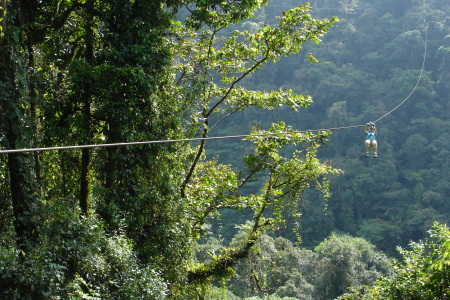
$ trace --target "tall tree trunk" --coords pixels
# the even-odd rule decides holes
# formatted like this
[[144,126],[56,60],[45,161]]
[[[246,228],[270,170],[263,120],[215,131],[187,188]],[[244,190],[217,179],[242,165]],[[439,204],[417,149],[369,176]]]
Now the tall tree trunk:
[[[31,146],[34,147],[38,146],[36,142],[38,138],[39,134],[36,124],[38,124],[36,107],[38,103],[38,95],[35,74],[36,67],[35,62],[34,48],[31,42],[32,37],[30,33],[27,38],[28,44],[27,43],[28,53],[28,64],[29,66],[27,71],[30,79],[28,84],[29,86],[30,109],[29,114],[30,121],[32,134],[33,136]],[[33,152],[34,170],[38,191],[36,192],[40,195],[42,194],[41,177],[41,168],[40,163],[39,152]]]
[[[0,55],[1,59],[0,70],[0,102],[2,134],[5,138],[4,143],[4,147],[8,149],[14,149],[18,148],[18,144],[23,147],[24,137],[26,129],[18,115],[20,95],[17,91],[15,83],[15,67],[14,63],[11,59],[12,40],[5,36],[0,47]],[[34,227],[30,218],[32,188],[31,190],[32,173],[29,167],[31,159],[28,154],[20,153],[9,153],[7,165],[9,173],[10,183],[10,189],[14,218],[14,224],[16,232],[18,245],[21,250],[26,251],[26,241],[29,236],[34,234]],[[3,28],[4,31],[7,35],[7,28]]]
[[[82,148],[81,168],[80,189],[80,200],[79,202],[81,210],[84,215],[88,214],[89,177],[90,149],[88,148]],[[92,86],[92,81],[86,81],[84,90],[82,94],[83,102],[83,117],[84,117],[82,129],[83,130],[82,137],[83,135],[82,141],[87,144],[87,143],[91,142],[91,108]],[[94,24],[94,1],[88,1],[86,4],[87,19],[86,26],[86,39],[85,58],[89,65],[93,66],[94,62],[94,52],[93,48],[94,34],[93,30]]]
[[[3,146],[8,149],[23,148],[33,146],[29,143],[33,136],[32,129],[25,125],[31,115],[34,108],[30,104],[24,109],[23,95],[36,96],[35,91],[29,92],[30,86],[23,82],[27,79],[25,68],[19,68],[19,65],[26,65],[33,61],[33,57],[20,56],[26,48],[32,56],[32,46],[23,31],[31,21],[31,13],[35,11],[36,2],[22,1],[2,2],[2,7],[7,13],[8,19],[3,21],[3,37],[0,44],[0,124],[1,134],[4,138],[2,142]],[[36,175],[33,171],[36,166],[33,155],[21,152],[8,154],[8,160],[7,164],[10,182],[10,192],[14,218],[14,225],[19,249],[26,253],[30,242],[32,242],[37,233],[36,228],[32,220],[33,212],[33,198],[36,194]],[[39,167],[35,170],[39,173]]]

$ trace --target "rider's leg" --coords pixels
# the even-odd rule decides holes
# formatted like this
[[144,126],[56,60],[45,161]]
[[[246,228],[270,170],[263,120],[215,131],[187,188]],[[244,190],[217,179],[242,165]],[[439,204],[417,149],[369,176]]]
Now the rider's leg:
[[370,144],[371,144],[369,140],[366,140],[365,143],[365,157],[369,157],[369,152]]
[[377,141],[375,140],[372,141],[372,146],[374,153],[374,157],[377,158]]

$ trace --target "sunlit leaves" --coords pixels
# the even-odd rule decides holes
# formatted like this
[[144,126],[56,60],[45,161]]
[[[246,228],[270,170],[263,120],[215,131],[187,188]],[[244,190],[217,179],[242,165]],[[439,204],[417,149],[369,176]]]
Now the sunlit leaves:
[[3,24],[2,22],[6,14],[6,10],[1,6],[0,7],[0,42],[1,42],[3,35],[4,37],[3,28],[1,24]]
[[[279,222],[283,222],[283,218],[282,211],[289,211],[288,214],[295,213],[295,208],[303,190],[311,185],[315,185],[326,197],[328,194],[328,183],[325,177],[332,173],[339,172],[326,164],[321,163],[315,156],[317,147],[326,136],[322,133],[315,135],[311,133],[299,133],[286,126],[282,121],[273,125],[271,129],[267,131],[255,130],[252,137],[247,138],[255,144],[254,152],[246,156],[244,160],[248,172],[254,176],[259,175],[267,178],[264,187],[261,192],[263,199],[261,203],[261,207],[271,206],[273,210],[275,218]],[[283,157],[281,150],[286,146],[291,144],[295,145],[301,143],[309,144],[304,151],[295,151],[291,158]]]
[[[196,279],[219,275],[239,258],[247,256],[249,250],[261,234],[270,228],[275,229],[285,224],[285,215],[296,216],[302,192],[308,187],[314,186],[328,197],[328,184],[327,175],[338,172],[326,164],[321,163],[315,156],[317,147],[326,139],[327,134],[299,133],[286,126],[283,121],[272,125],[271,129],[264,131],[256,128],[252,136],[247,139],[253,142],[254,146],[253,152],[245,157],[246,170],[239,173],[231,170],[229,166],[220,165],[215,161],[199,162],[186,190],[187,202],[190,206],[194,227],[194,236],[199,237],[207,230],[207,217],[219,213],[219,208],[244,209],[253,211],[253,219],[244,226],[245,232],[243,239],[238,245],[225,249],[215,260],[201,264],[191,270],[190,276]],[[257,195],[241,195],[241,187],[258,178],[264,181]],[[306,143],[305,151],[295,151],[291,158],[286,158],[281,151],[289,145],[295,144]]]
[[231,165],[226,165],[218,164],[217,160],[209,160],[198,164],[194,175],[187,187],[186,194],[186,204],[194,226],[194,230],[199,229],[203,235],[205,227],[202,229],[203,224],[208,221],[207,217],[213,217],[219,215],[221,209],[227,208],[230,209],[254,209],[258,202],[259,196],[255,195],[246,195],[244,196],[239,193],[239,189],[241,182],[238,177],[238,172],[231,169]]
[[198,164],[193,178],[189,184],[186,194],[187,198],[190,199],[190,209],[200,211],[208,209],[210,206],[214,210],[231,204],[228,200],[228,202],[224,201],[237,190],[237,179],[235,171],[231,170],[229,165],[219,165],[216,160],[203,162]]
[[[262,68],[265,63],[278,60],[282,57],[299,52],[303,44],[309,41],[319,42],[321,37],[332,25],[338,19],[315,19],[310,16],[308,4],[291,9],[283,13],[276,25],[267,24],[254,28],[250,31],[244,30],[236,30],[226,36],[220,33],[222,29],[241,19],[229,12],[230,19],[223,18],[219,24],[212,21],[219,12],[228,10],[226,2],[215,5],[201,5],[197,3],[198,10],[194,10],[191,18],[204,21],[203,26],[193,26],[197,31],[191,30],[189,20],[186,27],[180,22],[172,22],[174,35],[168,40],[172,45],[173,54],[177,61],[175,67],[177,82],[183,88],[177,91],[185,94],[183,98],[187,103],[198,101],[204,104],[204,114],[206,119],[214,113],[228,115],[252,106],[267,109],[271,109],[284,105],[294,109],[308,105],[311,100],[309,96],[295,94],[291,90],[267,91],[249,91],[238,85],[242,80],[257,70]],[[242,1],[239,6],[230,9],[238,10],[248,5],[248,9],[259,1]],[[201,13],[204,19],[194,13]]]
[[[171,46],[174,59],[172,77],[176,84],[170,90],[170,96],[180,100],[181,113],[192,119],[185,132],[192,134],[196,133],[204,136],[224,119],[249,107],[256,107],[269,110],[285,105],[295,110],[310,105],[310,96],[295,93],[289,89],[280,89],[276,91],[251,91],[241,85],[242,81],[257,70],[263,68],[264,64],[298,52],[306,41],[317,42],[336,20],[315,20],[308,13],[309,5],[298,7],[285,12],[276,25],[256,25],[250,30],[235,30],[230,34],[225,35],[221,33],[224,28],[251,16],[251,12],[260,1],[242,1],[237,5],[228,5],[228,1],[214,2],[198,2],[188,8],[191,14],[186,22],[172,22],[172,34],[166,40]],[[208,218],[219,214],[220,208],[245,209],[253,211],[253,220],[248,227],[247,241],[234,253],[229,249],[213,263],[194,268],[190,275],[198,279],[210,276],[225,268],[225,263],[233,263],[230,257],[244,257],[255,240],[268,226],[283,223],[283,212],[296,214],[295,209],[302,191],[313,181],[320,190],[327,195],[328,183],[324,179],[327,174],[334,172],[329,166],[320,163],[315,157],[315,148],[326,139],[327,133],[298,133],[279,122],[266,132],[256,130],[250,139],[254,144],[254,151],[244,159],[247,169],[239,174],[228,166],[220,165],[216,160],[202,161],[203,141],[187,175],[182,193],[187,206],[195,238],[203,235],[208,228]],[[266,180],[257,195],[243,195],[240,188],[258,178]],[[305,152],[296,152],[291,159],[285,158],[281,152],[288,144],[309,143]],[[271,217],[263,217],[267,210],[271,211]],[[212,116],[217,120],[215,124],[210,124]]]

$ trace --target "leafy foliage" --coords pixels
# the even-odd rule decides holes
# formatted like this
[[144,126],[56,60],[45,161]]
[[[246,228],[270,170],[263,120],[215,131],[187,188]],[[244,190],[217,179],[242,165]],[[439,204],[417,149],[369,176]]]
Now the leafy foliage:
[[244,298],[254,295],[264,298],[275,299],[333,299],[340,295],[351,286],[355,287],[374,283],[383,275],[389,275],[391,270],[388,258],[382,253],[376,250],[372,244],[360,238],[356,238],[344,235],[333,234],[320,244],[314,251],[300,248],[288,240],[280,237],[274,238],[263,236],[258,242],[258,248],[248,258],[239,263],[235,276],[231,279],[227,286],[234,294]]
[[[406,246],[409,241],[423,238],[433,221],[449,223],[448,190],[448,137],[446,131],[448,127],[448,90],[446,86],[448,66],[444,59],[448,44],[448,26],[442,26],[448,16],[448,3],[444,1],[429,3],[408,2],[392,4],[387,1],[311,1],[315,17],[333,14],[340,19],[325,37],[324,43],[305,45],[303,51],[269,66],[263,71],[258,71],[245,81],[245,87],[269,89],[290,88],[295,92],[301,91],[313,96],[314,102],[306,112],[301,110],[293,114],[286,108],[275,109],[271,114],[253,112],[246,115],[248,126],[261,125],[280,120],[301,129],[342,127],[365,123],[380,117],[400,103],[411,92],[418,80],[424,56],[425,44],[427,39],[425,69],[416,90],[402,106],[377,123],[381,160],[364,160],[363,132],[358,127],[333,131],[326,146],[318,152],[320,158],[330,160],[334,166],[342,170],[344,174],[333,179],[330,188],[332,196],[324,214],[322,205],[317,205],[321,195],[307,192],[302,207],[303,217],[299,220],[304,246],[312,249],[333,231],[342,232],[367,239],[392,256],[398,255],[394,248],[398,245]],[[235,131],[237,124],[242,124],[242,119],[236,118],[229,121],[228,128]],[[272,13],[285,8],[273,5],[270,9]],[[311,64],[309,52],[319,61]],[[276,4],[281,6],[294,3],[288,0]],[[267,23],[274,22],[274,18],[266,16]],[[225,164],[229,161],[224,155]],[[219,154],[220,150],[212,149]]]
[[382,275],[390,275],[389,261],[385,255],[376,250],[374,245],[361,238],[355,238],[348,236],[340,236],[333,234],[316,247],[315,250],[319,257],[318,268],[318,275],[316,279],[317,299],[332,299],[344,293],[350,287],[356,287],[373,283]]
[[410,250],[399,248],[399,251],[403,258],[402,261],[394,265],[395,269],[394,276],[383,278],[375,287],[365,287],[343,296],[338,299],[378,299],[382,298],[393,299],[447,299],[449,291],[449,279],[450,231],[446,225],[435,223],[430,231],[430,238],[420,242],[412,242],[410,245]]
[[50,210],[45,222],[40,225],[40,238],[37,245],[30,251],[26,253],[20,253],[8,239],[2,239],[0,264],[2,288],[2,296],[10,298],[21,297],[25,294],[32,298],[68,297],[98,299],[124,297],[132,299],[153,298],[164,299],[168,292],[167,285],[157,271],[149,265],[144,267],[137,258],[133,250],[132,243],[123,233],[118,233],[114,236],[108,236],[100,222],[94,219],[81,219],[62,211],[58,212]]
[[[34,298],[76,297],[83,298],[166,298],[204,297],[209,283],[215,278],[228,277],[234,264],[247,256],[261,235],[282,225],[285,213],[297,205],[303,191],[312,184],[327,195],[328,175],[337,171],[316,158],[316,150],[325,140],[328,133],[300,134],[280,121],[267,131],[257,129],[249,140],[254,144],[253,152],[245,160],[248,169],[242,172],[205,157],[205,140],[198,145],[185,143],[128,147],[106,147],[68,151],[9,154],[2,166],[2,180],[10,179],[4,194],[9,198],[1,203],[2,214],[12,226],[2,226],[1,256],[2,284],[0,291],[5,297]],[[300,51],[303,44],[309,41],[318,42],[336,20],[311,18],[308,4],[286,11],[274,25],[263,25],[253,31],[226,32],[227,28],[248,18],[267,1],[160,1],[88,0],[84,1],[10,1],[6,3],[7,19],[0,51],[5,60],[0,62],[1,90],[1,141],[3,147],[10,149],[73,144],[120,143],[130,141],[204,137],[229,116],[251,107],[270,109],[285,105],[295,110],[311,103],[311,97],[286,89],[264,91],[244,88],[242,81],[264,65]],[[223,209],[250,212],[245,237],[239,245],[224,247],[214,259],[197,260],[192,256],[198,239],[205,235],[212,217],[217,217]],[[287,159],[283,151],[290,144],[303,144],[306,148]],[[251,182],[261,184],[259,191],[248,193],[244,187]],[[176,22],[178,9],[189,16]]]
[[[2,148],[13,149],[46,146],[205,137],[251,130],[253,135],[244,141],[180,143],[10,154],[0,157],[0,270],[0,292],[4,297],[29,298],[75,297],[84,298],[176,298],[234,297],[230,291],[213,289],[211,284],[219,279],[222,287],[237,270],[238,282],[252,282],[246,296],[327,298],[336,296],[352,285],[368,284],[383,271],[385,259],[361,239],[333,235],[318,246],[334,230],[364,237],[394,256],[393,246],[421,238],[434,220],[448,222],[449,167],[448,110],[449,79],[448,3],[444,0],[424,4],[412,1],[316,1],[300,6],[292,0],[196,1],[136,1],[114,0],[52,1],[0,1],[0,141]],[[418,296],[418,287],[401,282],[419,277],[427,284],[421,296],[434,297],[445,290],[445,269],[448,249],[428,257],[435,244],[422,251],[419,243],[403,254],[412,264],[403,276],[372,290],[378,292],[389,286],[389,292]],[[421,63],[426,29],[428,41],[425,72],[409,103],[379,123],[380,159],[362,161],[360,131],[327,132],[298,132],[297,128],[325,128],[365,123],[387,112],[415,86]],[[265,233],[280,234],[297,239],[300,232],[305,246],[316,251],[298,250],[287,239],[269,239]],[[249,258],[255,268],[249,271],[239,262]],[[426,269],[429,262],[433,268],[411,274],[414,265]],[[309,270],[313,260],[321,274]],[[217,234],[221,222],[225,240]],[[232,293],[243,295],[243,289],[237,288]],[[212,234],[214,243],[203,242]],[[319,43],[327,32],[326,43]],[[446,230],[435,229],[437,236]]]

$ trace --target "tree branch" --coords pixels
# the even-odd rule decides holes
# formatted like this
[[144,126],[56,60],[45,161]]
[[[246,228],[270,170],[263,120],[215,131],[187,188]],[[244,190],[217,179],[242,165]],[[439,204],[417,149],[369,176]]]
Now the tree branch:
[[[200,159],[202,153],[203,153],[205,142],[205,140],[202,140],[200,144],[199,150],[198,150],[196,155],[187,175],[182,184],[181,189],[181,197],[185,199],[186,194],[185,193],[186,188],[194,172],[195,168],[197,164]],[[203,138],[207,137],[208,130],[209,129],[205,128],[202,135]],[[205,125],[207,125],[209,120],[205,120]]]
[[209,117],[219,105],[223,103],[234,88],[238,82],[239,83],[242,80],[249,74],[253,72],[257,67],[265,62],[268,58],[268,56],[269,50],[267,50],[263,58],[255,63],[255,64],[238,78],[234,81],[232,83],[223,97],[207,112],[206,116]]
[[231,248],[223,255],[218,259],[204,264],[198,268],[189,272],[188,277],[189,282],[197,281],[201,282],[212,276],[219,275],[236,264],[238,260],[248,257],[250,253],[250,249],[254,246],[258,239],[264,231],[263,229],[271,224],[271,219],[261,220],[262,216],[269,204],[266,201],[262,206],[256,215],[255,220],[245,245],[238,250]]

